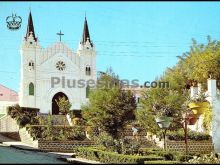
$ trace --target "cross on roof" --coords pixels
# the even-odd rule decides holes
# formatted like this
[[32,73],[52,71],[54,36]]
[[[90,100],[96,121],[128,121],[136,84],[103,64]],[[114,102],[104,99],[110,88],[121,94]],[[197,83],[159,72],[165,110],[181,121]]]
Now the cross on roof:
[[64,35],[61,31],[61,29],[59,33],[56,34],[59,35],[60,39],[60,43],[61,41],[61,36]]

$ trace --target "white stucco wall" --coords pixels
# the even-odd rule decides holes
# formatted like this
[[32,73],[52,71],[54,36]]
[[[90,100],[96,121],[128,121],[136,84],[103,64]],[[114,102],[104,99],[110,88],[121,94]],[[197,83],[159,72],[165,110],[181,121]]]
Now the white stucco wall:
[[[67,86],[67,80],[75,80],[77,81],[81,79],[86,80],[93,79],[96,83],[96,53],[93,47],[85,48],[84,45],[79,46],[79,48],[76,53],[72,50],[65,44],[61,42],[56,43],[49,47],[45,49],[41,48],[38,42],[34,41],[32,36],[30,36],[27,41],[23,41],[21,48],[21,75],[19,97],[19,102],[20,106],[24,107],[28,107],[39,108],[41,113],[50,113],[52,109],[52,99],[57,92],[63,92],[67,96],[69,100],[72,104],[72,109],[81,109],[81,105],[87,102],[88,100],[86,97],[86,85],[84,88],[80,88],[77,86],[74,88]],[[62,83],[62,79],[65,79],[65,87],[61,82],[53,87],[52,88],[51,79],[53,77],[59,77]],[[56,68],[56,65],[58,61],[64,62],[66,67],[64,71],[61,71]],[[34,85],[35,89],[35,95],[30,97],[29,92],[29,85],[31,81]],[[89,76],[85,74],[85,69],[88,64],[91,68],[91,75]],[[28,65],[30,61],[34,61],[34,69],[30,69]],[[32,42],[32,44],[29,43]]]
[[7,107],[10,106],[17,104],[18,102],[4,101],[0,101],[0,114],[6,114],[7,112]]

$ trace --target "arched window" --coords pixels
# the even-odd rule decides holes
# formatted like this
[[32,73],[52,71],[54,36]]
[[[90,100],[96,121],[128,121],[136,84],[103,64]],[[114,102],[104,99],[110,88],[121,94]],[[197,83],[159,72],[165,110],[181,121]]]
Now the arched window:
[[90,66],[86,66],[86,75],[91,75],[91,67]]
[[29,85],[29,95],[32,95],[33,97],[34,93],[34,85],[35,84],[31,83]]
[[32,61],[29,62],[29,67],[30,69],[34,69],[34,62]]
[[86,98],[89,98],[90,88],[88,85],[86,88]]

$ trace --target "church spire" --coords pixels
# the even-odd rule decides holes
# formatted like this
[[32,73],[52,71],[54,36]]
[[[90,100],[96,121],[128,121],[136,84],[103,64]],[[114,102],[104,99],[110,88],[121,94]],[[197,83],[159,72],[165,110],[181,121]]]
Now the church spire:
[[27,30],[25,39],[27,40],[28,37],[32,34],[35,41],[37,41],[37,38],[35,36],[34,27],[32,17],[31,11],[30,10],[28,21]]
[[84,44],[85,44],[87,40],[88,40],[91,45],[91,47],[93,47],[92,43],[91,43],[89,31],[87,20],[85,15],[85,17],[84,26],[82,39],[81,43]]

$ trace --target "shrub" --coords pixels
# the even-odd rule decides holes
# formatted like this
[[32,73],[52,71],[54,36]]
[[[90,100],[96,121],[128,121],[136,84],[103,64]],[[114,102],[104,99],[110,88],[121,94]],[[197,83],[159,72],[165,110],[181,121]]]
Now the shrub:
[[165,158],[165,160],[179,161],[183,155],[181,152],[175,151],[164,151],[163,149],[159,148],[141,148],[141,150],[139,150],[139,153],[143,155],[155,155],[160,156]]
[[38,122],[37,117],[36,119],[37,114],[39,111],[40,110],[36,108],[32,108],[20,107],[17,103],[16,105],[7,107],[7,114],[11,116],[12,118],[16,119],[18,124],[19,124],[20,127],[23,127],[27,125],[28,124],[37,124]]
[[182,164],[178,161],[167,161],[161,160],[163,161],[159,160],[160,161],[157,160],[155,161],[145,161],[144,164]]
[[106,151],[110,151],[125,154],[138,154],[139,149],[141,146],[141,142],[143,141],[138,141],[131,139],[125,139],[127,138],[121,139],[113,139],[113,138],[109,133],[105,132],[101,132],[99,135],[94,137],[94,140],[97,146],[104,147]]
[[139,154],[140,153],[143,155],[148,155],[157,153],[159,151],[163,151],[163,149],[161,148],[142,148],[139,150]]
[[79,157],[81,157],[92,160],[99,161],[103,163],[124,164],[132,163],[135,164],[139,163],[143,164],[144,162],[145,161],[150,160],[154,160],[163,159],[162,157],[154,156],[156,155],[146,156],[129,155],[125,155],[112,152],[97,150],[99,149],[88,147],[80,147],[75,150],[77,153]]
[[29,125],[31,126],[27,126],[27,128],[32,137],[33,137],[36,139],[54,140],[83,140],[86,138],[85,135],[84,127],[78,126],[69,126],[64,128],[63,126],[57,126],[39,125]]
[[110,151],[112,148],[113,145],[114,147],[114,139],[106,132],[101,132],[98,136],[94,137],[94,142],[95,140],[96,145],[104,147],[109,149]]
[[155,151],[156,155],[164,157],[165,159],[166,160],[179,161],[181,157],[183,154],[181,152],[173,151]]
[[[188,130],[187,134],[188,139],[193,140],[199,141],[200,140],[210,140],[211,138],[212,137],[208,134],[206,133],[197,132],[189,130]],[[171,132],[167,132],[167,136],[169,140],[177,140],[175,141],[183,140],[185,139],[185,135],[183,129],[179,129],[181,130]]]
[[200,156],[194,156],[194,158],[189,160],[188,162],[191,164],[220,164],[220,159],[218,155],[214,153],[210,153],[212,154],[207,154]]

